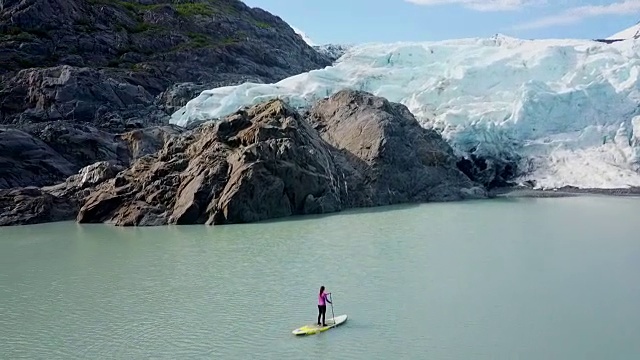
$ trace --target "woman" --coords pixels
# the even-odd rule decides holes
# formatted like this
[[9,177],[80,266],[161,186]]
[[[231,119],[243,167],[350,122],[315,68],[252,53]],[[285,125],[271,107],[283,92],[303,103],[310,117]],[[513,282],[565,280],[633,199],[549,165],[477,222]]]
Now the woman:
[[322,316],[322,326],[327,326],[325,322],[326,307],[326,303],[327,301],[330,305],[331,303],[327,297],[327,295],[331,293],[325,293],[325,287],[321,286],[319,293],[318,302],[318,308],[319,312],[318,316],[317,325],[320,326],[320,319]]

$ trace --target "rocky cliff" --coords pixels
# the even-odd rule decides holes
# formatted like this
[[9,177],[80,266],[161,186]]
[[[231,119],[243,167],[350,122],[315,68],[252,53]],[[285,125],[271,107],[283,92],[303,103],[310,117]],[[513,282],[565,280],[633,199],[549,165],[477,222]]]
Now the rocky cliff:
[[127,127],[165,123],[167,115],[204,89],[247,81],[274,82],[295,74],[330,65],[331,60],[310,47],[281,19],[260,9],[250,8],[238,0],[200,0],[178,1],[139,0],[4,0],[0,6],[0,124],[17,124],[61,120],[92,123],[97,126],[123,131]]
[[[111,163],[100,163],[54,187],[0,191],[0,225],[42,221],[47,218],[59,220],[77,212],[77,222],[104,222],[119,225],[210,224],[242,223],[302,214],[330,213],[350,208],[376,206],[411,202],[444,201],[486,197],[486,191],[457,169],[452,149],[436,132],[422,128],[405,106],[362,92],[346,90],[317,103],[306,113],[300,114],[279,100],[272,100],[237,112],[223,119],[202,124],[195,128],[169,136],[159,151],[140,156],[125,170]],[[24,205],[16,212],[18,202]]]

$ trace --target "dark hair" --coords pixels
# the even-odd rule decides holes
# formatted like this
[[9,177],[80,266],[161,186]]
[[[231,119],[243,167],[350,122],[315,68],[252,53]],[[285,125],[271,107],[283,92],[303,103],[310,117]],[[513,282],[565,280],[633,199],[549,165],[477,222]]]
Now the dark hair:
[[321,285],[319,294],[322,294],[325,288],[326,287],[322,286]]

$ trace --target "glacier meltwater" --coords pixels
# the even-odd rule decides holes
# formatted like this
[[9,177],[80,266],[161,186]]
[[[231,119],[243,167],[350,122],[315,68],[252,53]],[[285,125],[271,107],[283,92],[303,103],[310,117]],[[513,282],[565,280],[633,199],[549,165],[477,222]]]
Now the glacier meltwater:
[[498,36],[484,39],[465,39],[434,42],[355,45],[351,48],[332,66],[291,77],[274,84],[249,83],[204,91],[172,116],[171,122],[183,126],[193,121],[217,119],[241,108],[274,98],[280,98],[301,109],[344,88],[363,90],[406,105],[424,127],[437,129],[461,156],[472,153],[487,158],[506,160],[518,163],[518,181],[534,180],[539,188],[554,188],[568,185],[585,188],[621,188],[640,185],[640,119],[639,100],[640,40],[627,40],[609,44],[586,40],[553,39],[549,40],[524,40]]

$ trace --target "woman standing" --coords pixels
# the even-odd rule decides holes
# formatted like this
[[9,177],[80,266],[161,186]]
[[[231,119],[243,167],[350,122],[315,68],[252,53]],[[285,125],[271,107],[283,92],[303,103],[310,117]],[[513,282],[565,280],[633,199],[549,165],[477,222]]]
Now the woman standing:
[[326,309],[326,305],[327,301],[331,305],[331,301],[326,296],[331,293],[325,293],[325,288],[326,287],[322,286],[320,288],[318,300],[318,308],[319,312],[318,316],[317,325],[319,326],[321,325],[320,320],[321,316],[322,318],[322,326],[327,326],[325,320]]

